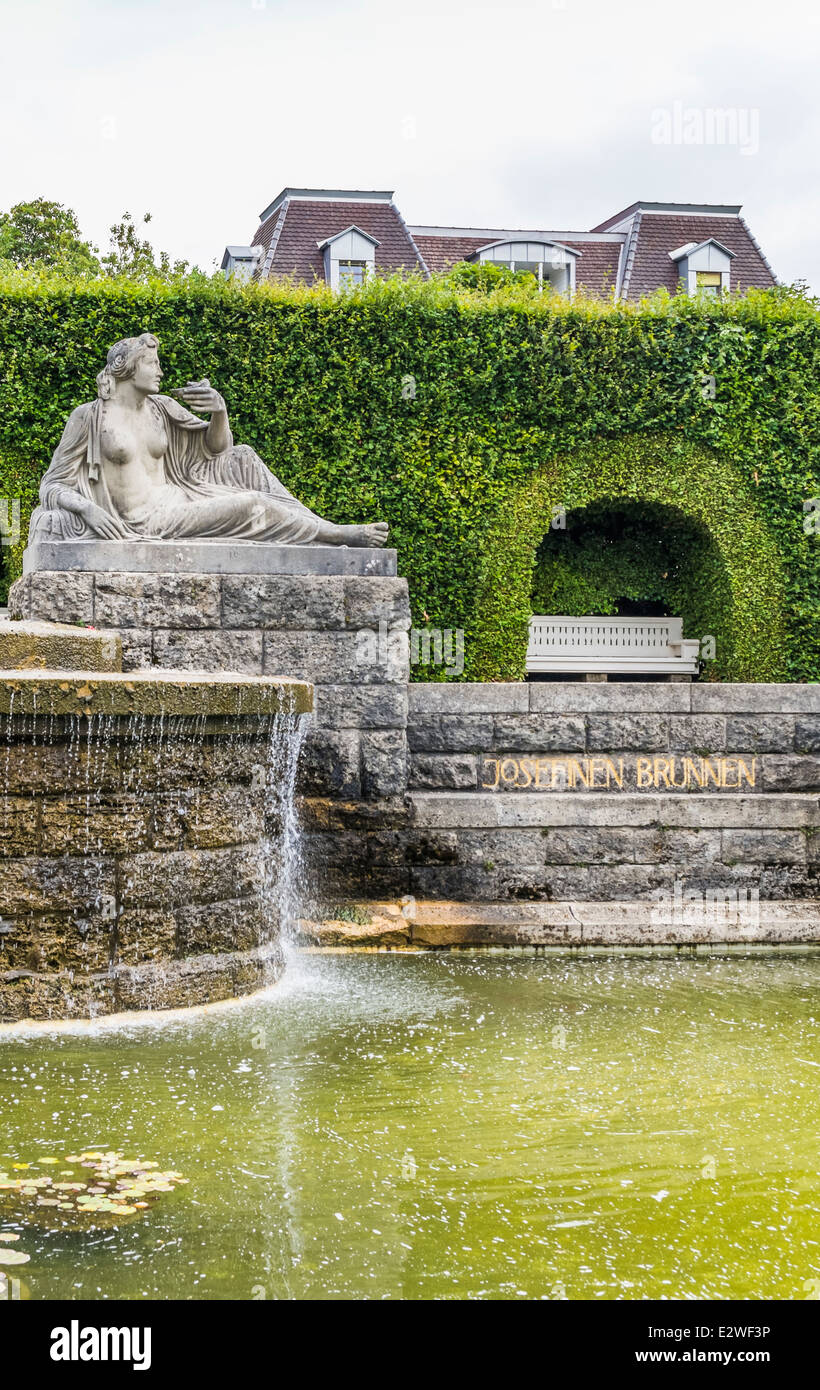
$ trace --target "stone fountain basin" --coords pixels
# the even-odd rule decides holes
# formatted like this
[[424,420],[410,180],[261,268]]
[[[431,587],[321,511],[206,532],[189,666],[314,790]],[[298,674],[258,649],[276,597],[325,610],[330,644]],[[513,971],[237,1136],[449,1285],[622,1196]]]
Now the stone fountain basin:
[[0,671],[0,1024],[29,1019],[85,1018],[125,1011],[184,1007],[249,994],[276,981],[283,967],[281,927],[289,912],[282,826],[295,775],[298,717],[313,710],[312,685],[284,677],[155,669],[124,673],[104,670],[12,669]]
[[282,677],[171,670],[148,670],[132,672],[0,669],[0,714],[55,716],[212,716],[231,717],[310,713],[313,708],[313,688],[308,682]]

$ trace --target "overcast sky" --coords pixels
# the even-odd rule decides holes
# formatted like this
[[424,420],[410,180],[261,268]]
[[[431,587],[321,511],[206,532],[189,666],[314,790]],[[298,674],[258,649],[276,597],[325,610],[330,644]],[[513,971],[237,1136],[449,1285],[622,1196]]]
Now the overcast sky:
[[[806,279],[820,293],[820,21],[813,1],[699,0],[683,5],[660,0],[544,0],[540,3],[469,7],[446,0],[129,0],[0,0],[0,209],[39,195],[73,206],[86,236],[105,248],[108,226],[125,211],[154,213],[154,243],[209,270],[227,242],[249,242],[260,211],[284,185],[392,189],[407,222],[584,230],[637,199],[739,203],[780,280]],[[710,110],[725,114],[710,127]]]

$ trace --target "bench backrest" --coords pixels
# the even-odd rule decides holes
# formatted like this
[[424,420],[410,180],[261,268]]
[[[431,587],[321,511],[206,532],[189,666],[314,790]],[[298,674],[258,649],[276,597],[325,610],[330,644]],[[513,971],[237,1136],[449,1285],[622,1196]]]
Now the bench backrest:
[[553,653],[574,654],[592,657],[614,655],[626,657],[630,655],[663,657],[669,653],[669,644],[682,641],[682,619],[671,617],[654,618],[636,617],[579,617],[534,615],[530,621],[528,654],[545,656]]

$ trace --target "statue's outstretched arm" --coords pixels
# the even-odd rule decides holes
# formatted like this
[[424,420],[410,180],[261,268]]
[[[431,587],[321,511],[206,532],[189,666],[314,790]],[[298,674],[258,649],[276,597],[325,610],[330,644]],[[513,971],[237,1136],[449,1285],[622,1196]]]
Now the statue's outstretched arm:
[[229,423],[226,405],[224,400],[207,379],[189,382],[185,387],[171,393],[191,409],[211,416],[205,436],[205,440],[208,450],[214,455],[221,454],[233,446],[233,438]]

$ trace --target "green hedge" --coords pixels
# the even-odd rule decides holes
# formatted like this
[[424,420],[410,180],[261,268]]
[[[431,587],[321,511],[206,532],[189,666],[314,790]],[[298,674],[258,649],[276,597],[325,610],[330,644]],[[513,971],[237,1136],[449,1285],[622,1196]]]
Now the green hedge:
[[[138,286],[112,280],[79,284],[18,274],[0,281],[0,496],[32,497],[71,408],[94,395],[94,379],[111,342],[148,329],[159,334],[167,387],[207,375],[226,397],[236,438],[253,445],[283,481],[309,505],[340,523],[383,517],[390,522],[402,572],[409,577],[416,625],[465,630],[466,679],[520,679],[536,561],[554,506],[575,513],[603,503],[640,505],[646,524],[661,514],[687,536],[675,590],[690,636],[715,635],[718,652],[706,673],[722,679],[820,680],[820,537],[803,532],[803,501],[820,495],[820,315],[811,303],[777,290],[717,301],[660,295],[638,306],[579,300],[572,304],[513,285],[488,294],[439,282],[378,282],[336,298],[323,287],[238,287],[220,280]],[[613,595],[604,575],[590,573],[583,595],[588,611],[604,612]],[[558,556],[554,592],[571,600],[571,558]],[[647,591],[659,586],[650,544],[644,563]],[[447,672],[429,667],[416,677],[440,680]]]
[[[611,612],[612,587],[603,551],[581,576],[573,573],[573,558],[559,552],[550,577],[537,553],[544,537],[543,517],[552,518],[554,508],[575,509],[610,503],[623,513],[623,499],[631,499],[643,523],[633,528],[634,544],[643,530],[644,549],[632,552],[630,569],[643,585],[624,596],[671,599],[684,619],[684,636],[715,639],[714,663],[705,667],[704,676],[732,680],[787,680],[787,569],[778,544],[738,470],[719,455],[682,437],[629,435],[620,439],[583,446],[522,481],[498,516],[486,550],[477,614],[484,678],[508,674],[510,653],[518,652],[521,675],[528,620],[546,580],[571,614]],[[682,534],[676,555],[663,559],[660,531],[674,532],[676,522]],[[623,562],[612,567],[615,578],[623,580]],[[665,580],[662,565],[674,566]],[[544,612],[568,611],[553,606]]]

